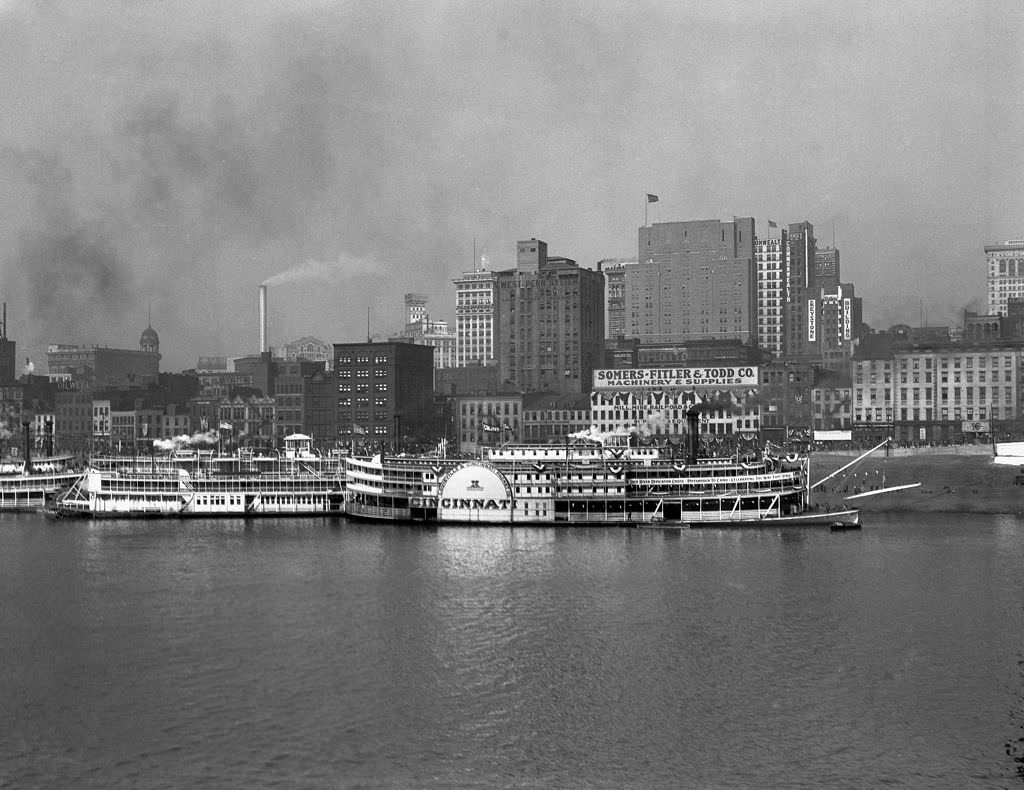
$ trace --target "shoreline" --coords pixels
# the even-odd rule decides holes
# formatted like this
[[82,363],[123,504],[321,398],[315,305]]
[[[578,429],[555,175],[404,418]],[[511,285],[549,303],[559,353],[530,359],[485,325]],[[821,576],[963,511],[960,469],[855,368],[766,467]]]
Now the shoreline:
[[[866,458],[846,472],[829,481],[812,493],[812,502],[833,507],[856,506],[866,513],[889,511],[1004,514],[1024,517],[1024,486],[1015,485],[1021,463],[994,463],[991,446],[986,445],[892,448],[888,457],[881,451]],[[814,451],[810,456],[810,482],[815,483],[841,467],[862,452],[853,450]],[[848,495],[920,482],[920,487],[867,497],[847,502],[843,499]]]

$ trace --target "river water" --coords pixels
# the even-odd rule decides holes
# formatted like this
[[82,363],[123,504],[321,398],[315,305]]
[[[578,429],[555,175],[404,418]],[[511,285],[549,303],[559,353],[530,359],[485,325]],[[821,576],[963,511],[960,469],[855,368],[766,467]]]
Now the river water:
[[53,522],[34,515],[0,517],[0,787],[493,788],[1022,787],[1024,781],[1024,522],[1008,516],[872,515],[862,531],[754,530],[670,532],[615,529],[424,528],[351,524],[342,519]]

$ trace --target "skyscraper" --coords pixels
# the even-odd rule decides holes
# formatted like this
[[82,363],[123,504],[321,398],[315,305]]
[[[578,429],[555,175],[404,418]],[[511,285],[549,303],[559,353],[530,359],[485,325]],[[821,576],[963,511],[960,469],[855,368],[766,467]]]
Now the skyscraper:
[[813,340],[813,355],[820,359],[824,367],[837,370],[846,369],[852,356],[854,341],[860,335],[862,318],[862,299],[855,296],[853,283],[838,283],[834,285],[819,285],[814,297],[809,300],[808,323]]
[[1007,315],[1007,299],[1024,297],[1024,239],[1007,240],[1002,245],[989,245],[984,247],[987,261],[988,314]]
[[605,326],[607,338],[612,339],[626,335],[625,308],[625,280],[627,267],[636,264],[635,260],[613,259],[600,260],[597,265],[599,271],[605,275]]
[[579,267],[576,262],[566,258],[548,256],[546,243],[536,239],[517,242],[517,265],[515,269],[497,272],[494,329],[500,380],[507,386],[513,386],[527,392],[579,393],[590,391],[593,369],[602,367],[604,340],[604,277],[602,273]]
[[456,366],[457,333],[443,320],[432,320],[427,309],[428,298],[425,294],[409,293],[405,295],[405,325],[398,337],[411,339],[413,343],[434,347],[434,369],[441,369]]
[[815,266],[815,277],[818,287],[824,287],[835,288],[840,282],[841,277],[840,266],[840,253],[838,249],[833,247],[816,249],[814,258]]
[[425,294],[417,293],[406,293],[404,298],[405,306],[405,312],[404,325],[418,323],[429,315],[427,308],[428,298]]
[[755,251],[757,286],[757,318],[756,337],[759,348],[777,358],[782,355],[784,347],[784,276],[788,251],[788,233],[783,229],[779,235],[756,239]]
[[756,315],[755,231],[753,218],[736,218],[731,221],[707,220],[661,223],[639,228],[639,264],[627,267],[625,287],[625,319],[627,336],[639,338],[643,342],[679,342],[698,339],[736,340],[747,341],[755,337]]
[[474,365],[493,364],[495,357],[493,316],[495,303],[496,277],[493,272],[482,269],[463,273],[462,277],[453,281],[456,287],[456,368]]
[[813,226],[809,221],[788,225],[785,267],[783,273],[783,292],[784,326],[783,355],[788,358],[798,358],[814,354],[816,342],[816,328],[809,321],[809,314],[813,314],[816,307],[816,276],[815,263],[816,243]]

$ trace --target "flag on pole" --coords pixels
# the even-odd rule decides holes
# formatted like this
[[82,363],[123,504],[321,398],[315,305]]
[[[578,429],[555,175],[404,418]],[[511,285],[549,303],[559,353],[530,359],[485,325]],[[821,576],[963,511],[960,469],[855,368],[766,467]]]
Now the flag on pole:
[[778,226],[776,222],[769,219],[768,222],[768,227],[771,228],[777,228]]
[[659,198],[657,194],[646,193],[647,203],[658,202]]
[[232,424],[227,422],[221,422],[219,426],[220,430],[232,431],[233,427]]
[[499,432],[500,428],[496,426],[490,424],[485,421],[482,425],[484,432]]
[[366,430],[363,426],[354,423],[353,426],[353,434],[366,435]]

